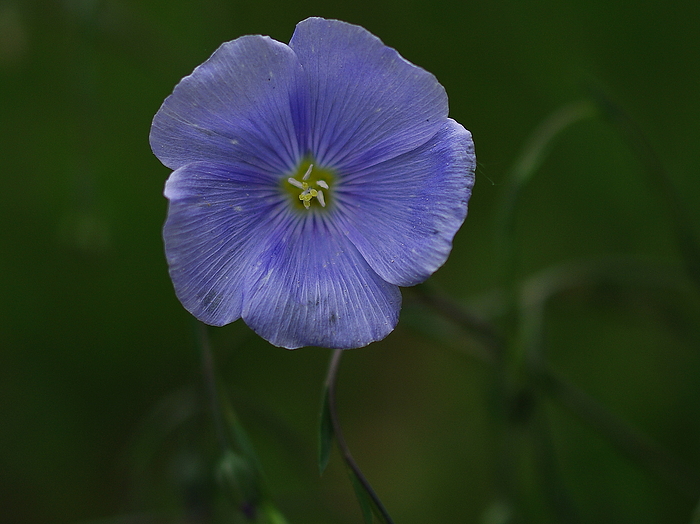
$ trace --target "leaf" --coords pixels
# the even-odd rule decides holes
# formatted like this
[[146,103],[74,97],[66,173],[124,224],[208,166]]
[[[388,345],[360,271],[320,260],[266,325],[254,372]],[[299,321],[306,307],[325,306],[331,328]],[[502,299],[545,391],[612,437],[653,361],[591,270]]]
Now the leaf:
[[359,504],[361,508],[365,524],[372,524],[373,520],[373,514],[379,524],[394,524],[391,518],[376,494],[370,486],[360,478],[350,463],[346,463],[348,469],[348,473],[356,495]]
[[319,431],[319,450],[318,459],[319,473],[323,474],[330,458],[334,433],[330,408],[329,399],[328,388],[326,387],[323,392]]
[[[370,494],[367,492],[357,476],[352,469],[348,466],[348,472],[359,504],[361,508],[365,524],[372,524],[372,514],[375,513]],[[380,518],[380,522],[386,522],[386,521]]]

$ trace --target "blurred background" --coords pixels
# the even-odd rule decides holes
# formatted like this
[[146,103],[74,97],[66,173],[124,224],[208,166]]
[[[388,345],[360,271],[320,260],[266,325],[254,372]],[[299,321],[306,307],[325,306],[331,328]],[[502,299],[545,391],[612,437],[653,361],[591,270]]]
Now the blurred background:
[[[344,354],[338,382],[338,409],[350,448],[397,524],[455,522],[690,523],[700,492],[700,311],[697,283],[688,278],[669,207],[659,193],[659,180],[669,180],[681,197],[671,208],[686,210],[685,225],[697,237],[700,227],[700,4],[696,0],[621,2],[598,0],[485,1],[357,0],[276,2],[272,0],[0,0],[0,180],[3,191],[0,263],[0,521],[14,524],[57,523],[233,522],[217,513],[219,492],[213,472],[217,450],[203,385],[195,323],[176,300],[167,273],[160,234],[167,207],[161,191],[168,172],[152,154],[147,141],[151,119],[173,86],[226,40],[257,32],[287,43],[297,22],[309,16],[336,18],[364,26],[409,60],[434,73],[449,92],[451,116],[473,132],[479,165],[469,215],[455,242],[451,259],[429,280],[429,289],[501,328],[507,324],[499,307],[504,271],[497,226],[511,170],[536,127],[561,108],[601,92],[640,129],[648,143],[635,142],[605,114],[579,120],[554,137],[549,154],[520,195],[514,215],[518,258],[514,279],[537,286],[561,269],[614,260],[614,271],[580,282],[564,278],[563,292],[554,293],[543,313],[539,357],[604,413],[600,428],[554,394],[527,395],[518,420],[504,423],[499,413],[497,372],[479,357],[480,341],[427,308],[415,290],[404,290],[405,309],[398,327],[385,341]],[[320,479],[315,459],[321,388],[331,352],[313,347],[291,352],[269,346],[240,323],[210,331],[217,368],[258,453],[274,502],[290,523],[360,523],[363,519],[337,451]],[[510,482],[500,475],[510,459]]]

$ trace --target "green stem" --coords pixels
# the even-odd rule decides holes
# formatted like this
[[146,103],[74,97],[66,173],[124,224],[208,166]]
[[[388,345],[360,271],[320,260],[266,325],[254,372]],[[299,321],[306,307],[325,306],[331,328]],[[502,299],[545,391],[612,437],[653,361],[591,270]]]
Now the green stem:
[[333,350],[325,383],[327,391],[328,407],[335,440],[342,455],[345,463],[352,472],[362,488],[370,498],[375,508],[386,523],[393,524],[393,521],[376,493],[355,461],[344,438],[336,408],[336,397],[335,393],[336,389],[337,375],[343,351],[340,349]]
[[533,433],[531,437],[531,441],[545,496],[558,519],[560,523],[576,524],[580,523],[581,519],[574,503],[566,488],[559,469],[555,454],[555,448],[546,411],[539,408],[533,416],[532,425]]
[[695,497],[700,490],[700,476],[683,462],[677,459],[645,435],[621,422],[618,418],[604,408],[591,397],[556,373],[551,369],[543,365],[540,369],[534,371],[537,375],[538,383],[542,391],[556,399],[585,422],[603,434],[623,455],[627,456],[670,483],[676,485],[678,489],[690,496]]
[[[623,455],[632,459],[657,476],[666,480],[677,487],[683,493],[695,497],[700,490],[700,475],[695,471],[640,432],[624,423],[602,406],[594,399],[548,367],[540,355],[535,355],[528,363],[528,373],[533,379],[535,387],[564,406],[586,423],[608,439]],[[450,311],[454,314],[450,318],[459,326],[466,330],[470,330],[470,323],[456,322],[462,318],[470,318],[476,316],[467,312],[459,313],[462,309],[459,305],[442,296],[439,311]],[[530,304],[530,308],[535,308],[543,312],[545,293],[534,303]],[[492,353],[497,354],[502,351],[502,347],[493,342]],[[484,360],[488,363],[495,364],[494,360]],[[488,328],[487,332],[495,332],[494,328]],[[554,289],[562,291],[558,285]],[[540,288],[537,294],[543,293]],[[492,341],[499,340],[493,337]]]
[[219,465],[219,473],[225,480],[234,501],[239,504],[239,510],[246,520],[250,522],[270,524],[286,524],[285,519],[272,502],[271,496],[267,488],[261,465],[253,447],[231,404],[219,382],[215,369],[214,360],[208,333],[208,326],[198,321],[198,338],[201,354],[203,376],[212,412],[218,442],[221,449],[223,458]]
[[203,322],[197,322],[199,347],[200,347],[203,377],[205,384],[216,431],[217,439],[222,450],[224,451],[231,448],[226,435],[224,419],[220,402],[212,351],[208,333],[208,328]]
[[504,283],[508,292],[515,294],[517,265],[517,248],[515,238],[517,204],[522,191],[532,178],[544,161],[555,138],[570,125],[598,114],[595,107],[590,101],[580,101],[563,107],[551,115],[536,128],[510,172],[508,179],[508,189],[500,207],[497,239],[501,239],[499,258],[503,261],[504,273]]
[[697,286],[700,286],[700,244],[697,233],[682,201],[672,182],[650,142],[641,129],[623,109],[604,94],[601,90],[593,89],[593,94],[600,108],[618,129],[620,133],[628,142],[632,150],[637,156],[646,174],[651,188],[660,199],[666,212],[670,219],[672,228],[689,274]]
[[410,289],[414,292],[414,296],[422,303],[432,309],[444,318],[458,326],[466,333],[470,334],[483,347],[483,351],[474,350],[470,353],[480,361],[486,363],[493,364],[502,357],[505,342],[492,325],[476,314],[461,307],[445,296],[437,292],[427,284],[421,284]]

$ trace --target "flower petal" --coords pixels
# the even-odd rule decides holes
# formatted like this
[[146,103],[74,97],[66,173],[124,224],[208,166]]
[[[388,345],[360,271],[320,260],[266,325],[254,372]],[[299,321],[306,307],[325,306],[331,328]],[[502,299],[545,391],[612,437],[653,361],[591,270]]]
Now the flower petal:
[[306,110],[307,89],[301,67],[293,51],[286,45],[262,36],[245,36],[222,45],[209,59],[180,81],[154,117],[150,137],[151,147],[156,156],[167,166],[174,170],[191,161],[227,162],[232,159],[251,164],[270,173],[288,172],[306,151],[301,151],[298,134],[306,125]]
[[352,171],[358,167],[366,167],[409,151],[424,143],[433,136],[444,123],[448,112],[447,96],[444,89],[433,75],[407,61],[364,28],[339,21],[310,18],[299,23],[289,44],[296,53],[307,75],[310,92],[309,141],[307,146],[320,164],[343,171]]
[[422,282],[442,265],[448,257],[454,236],[466,217],[468,201],[474,181],[475,157],[471,133],[449,118],[439,133],[423,146],[413,151],[345,178],[336,188],[335,196],[338,204],[338,226],[350,239],[370,265],[383,279],[400,286],[410,286]]
[[274,185],[247,167],[196,162],[184,166],[173,172],[166,183],[165,195],[170,201],[168,215],[163,232],[166,256],[176,293],[185,308],[206,324],[221,326],[240,318],[243,298],[243,283],[249,272],[251,262],[262,247],[262,241],[275,226],[275,217],[281,198]]
[[308,214],[287,222],[285,229],[279,229],[259,256],[248,286],[242,316],[245,322],[261,336],[275,345],[291,349],[306,346],[317,346],[343,349],[361,347],[387,336],[394,328],[398,320],[401,298],[399,288],[381,279],[369,266],[352,244],[340,234],[326,226],[318,214]]

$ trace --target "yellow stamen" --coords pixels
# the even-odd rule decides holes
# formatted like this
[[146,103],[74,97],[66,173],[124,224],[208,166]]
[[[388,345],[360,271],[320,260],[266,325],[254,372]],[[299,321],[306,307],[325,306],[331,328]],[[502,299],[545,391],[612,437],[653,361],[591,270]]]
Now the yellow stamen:
[[[316,198],[322,207],[326,206],[325,196],[323,191],[312,188],[307,180],[310,178],[313,168],[313,164],[310,164],[300,181],[293,177],[287,178],[287,182],[296,188],[302,190],[298,197],[306,209],[310,209],[312,199]],[[324,180],[320,179],[312,182],[321,188],[329,190],[329,184]]]

